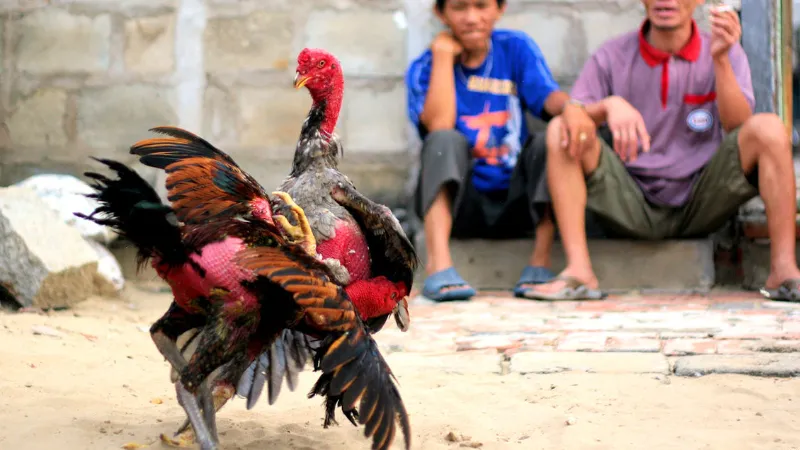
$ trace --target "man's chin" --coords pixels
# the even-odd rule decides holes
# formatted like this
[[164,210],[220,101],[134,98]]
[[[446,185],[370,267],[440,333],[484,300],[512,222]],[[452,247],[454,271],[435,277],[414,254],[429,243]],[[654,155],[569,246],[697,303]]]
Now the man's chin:
[[469,52],[482,51],[487,49],[489,37],[483,35],[479,36],[459,39],[459,41],[465,51]]

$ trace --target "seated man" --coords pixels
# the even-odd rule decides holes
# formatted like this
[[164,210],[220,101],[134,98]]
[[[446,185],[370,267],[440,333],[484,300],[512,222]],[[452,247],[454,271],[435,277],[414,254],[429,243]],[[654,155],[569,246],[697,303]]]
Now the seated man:
[[643,0],[648,15],[640,29],[604,43],[585,65],[573,89],[574,99],[584,102],[586,111],[597,124],[607,124],[612,135],[613,149],[605,141],[588,137],[596,143],[586,152],[571,152],[560,145],[560,119],[551,120],[547,133],[548,184],[568,263],[558,277],[529,291],[535,299],[585,299],[598,297],[598,283],[590,261],[584,227],[585,207],[596,213],[612,233],[635,238],[650,239],[703,237],[715,231],[736,213],[740,205],[760,193],[765,202],[771,243],[771,268],[764,292],[780,298],[797,300],[800,275],[795,258],[795,182],[789,137],[782,121],[774,114],[753,114],[755,104],[747,58],[740,44],[741,26],[736,12],[711,11],[711,33],[700,31],[692,18],[698,0]]
[[410,65],[406,76],[409,115],[424,141],[421,153],[421,171],[416,193],[415,210],[423,220],[427,249],[427,274],[422,294],[434,300],[466,299],[475,295],[475,290],[460,277],[453,266],[449,248],[449,236],[474,237],[512,237],[536,229],[535,247],[528,266],[523,271],[514,293],[520,296],[535,284],[549,280],[553,275],[549,269],[554,226],[544,207],[549,200],[546,193],[544,135],[538,141],[539,152],[533,150],[537,145],[528,135],[524,111],[528,110],[536,116],[564,114],[564,121],[573,125],[572,146],[578,146],[576,134],[593,131],[594,125],[579,105],[568,105],[568,95],[559,90],[536,44],[523,32],[493,29],[505,8],[504,0],[436,0],[434,12],[449,29],[436,37],[431,46]]

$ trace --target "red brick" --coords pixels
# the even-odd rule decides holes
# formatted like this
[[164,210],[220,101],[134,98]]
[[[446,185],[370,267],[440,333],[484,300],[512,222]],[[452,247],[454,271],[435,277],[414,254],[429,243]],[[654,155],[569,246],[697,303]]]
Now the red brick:
[[560,338],[557,347],[557,351],[586,351],[590,352],[594,351],[601,352],[605,349],[607,339],[607,335],[604,333],[576,332],[567,334]]
[[554,351],[561,334],[557,333],[545,333],[543,334],[524,338],[521,343],[520,351]]
[[510,334],[479,335],[477,336],[469,336],[456,338],[455,343],[458,351],[478,350],[489,349],[495,349],[502,350],[520,347],[523,339],[518,335]]
[[760,341],[746,340],[736,340],[732,339],[730,340],[720,340],[717,344],[717,353],[722,354],[743,354],[752,353],[754,350],[754,346],[758,345]]
[[664,341],[663,350],[664,355],[672,356],[702,354],[713,354],[716,350],[717,341],[710,339],[672,339]]
[[786,321],[782,323],[782,331],[787,334],[800,334],[800,321]]
[[754,340],[774,338],[779,338],[785,335],[779,324],[775,323],[774,325],[747,325],[747,324],[726,329],[714,335],[715,339],[731,339]]
[[661,341],[655,337],[655,334],[645,335],[633,334],[627,335],[614,335],[609,337],[606,344],[606,351],[613,352],[659,352],[661,349]]
[[780,340],[760,342],[754,343],[754,351],[765,352],[787,352],[785,353],[794,352],[800,352],[800,338],[795,340]]

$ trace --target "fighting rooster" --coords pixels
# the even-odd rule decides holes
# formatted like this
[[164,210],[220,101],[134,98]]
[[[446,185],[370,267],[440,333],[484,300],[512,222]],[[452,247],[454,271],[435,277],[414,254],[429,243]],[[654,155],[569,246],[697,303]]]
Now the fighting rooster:
[[[320,395],[326,398],[325,427],[334,421],[334,410],[339,405],[348,419],[365,425],[365,436],[373,436],[373,449],[387,449],[393,440],[397,419],[405,436],[406,448],[410,447],[409,419],[388,367],[344,288],[333,282],[330,269],[315,256],[313,236],[305,226],[303,212],[284,192],[268,196],[254,180],[231,165],[208,166],[189,159],[169,165],[167,183],[172,208],[163,204],[153,189],[134,171],[116,161],[98,160],[118,173],[117,180],[92,172],[85,174],[96,181],[93,195],[101,204],[90,216],[76,215],[114,229],[137,246],[140,264],[151,258],[156,271],[172,288],[174,300],[167,312],[150,329],[155,344],[179,375],[176,387],[179,401],[185,410],[202,449],[215,449],[218,443],[214,408],[208,386],[209,375],[216,371],[218,380],[237,382],[248,366],[288,329],[314,338],[317,344],[312,351],[315,370],[323,372],[308,396]],[[197,347],[187,362],[174,342],[178,335],[194,328],[198,329]],[[209,145],[195,136],[170,130],[185,145]],[[274,211],[289,212],[299,225],[293,227],[285,216]],[[217,202],[197,203],[198,192]],[[204,183],[208,178],[199,174],[214,171],[213,184]],[[173,212],[181,226],[169,221]]]
[[[334,131],[342,105],[344,85],[344,78],[340,62],[330,53],[321,49],[305,48],[297,57],[297,70],[294,82],[295,89],[306,87],[312,98],[312,107],[301,129],[290,173],[278,189],[287,192],[303,210],[309,222],[317,244],[316,250],[334,271],[338,281],[353,291],[375,289],[388,283],[400,286],[404,291],[402,298],[394,301],[397,306],[394,311],[398,327],[404,330],[408,327],[408,307],[406,297],[410,291],[418,260],[414,248],[396,218],[386,206],[375,203],[359,193],[347,177],[338,170],[338,158],[343,149]],[[377,330],[384,324],[377,321],[370,325]],[[389,317],[385,314],[379,317],[384,321]]]

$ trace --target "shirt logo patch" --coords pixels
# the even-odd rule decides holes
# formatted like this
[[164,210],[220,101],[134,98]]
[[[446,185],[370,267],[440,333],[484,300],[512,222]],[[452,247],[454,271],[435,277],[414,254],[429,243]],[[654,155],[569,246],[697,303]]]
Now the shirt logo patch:
[[712,127],[714,119],[710,113],[703,109],[698,109],[690,112],[686,120],[688,127],[695,132],[701,132],[708,131]]

